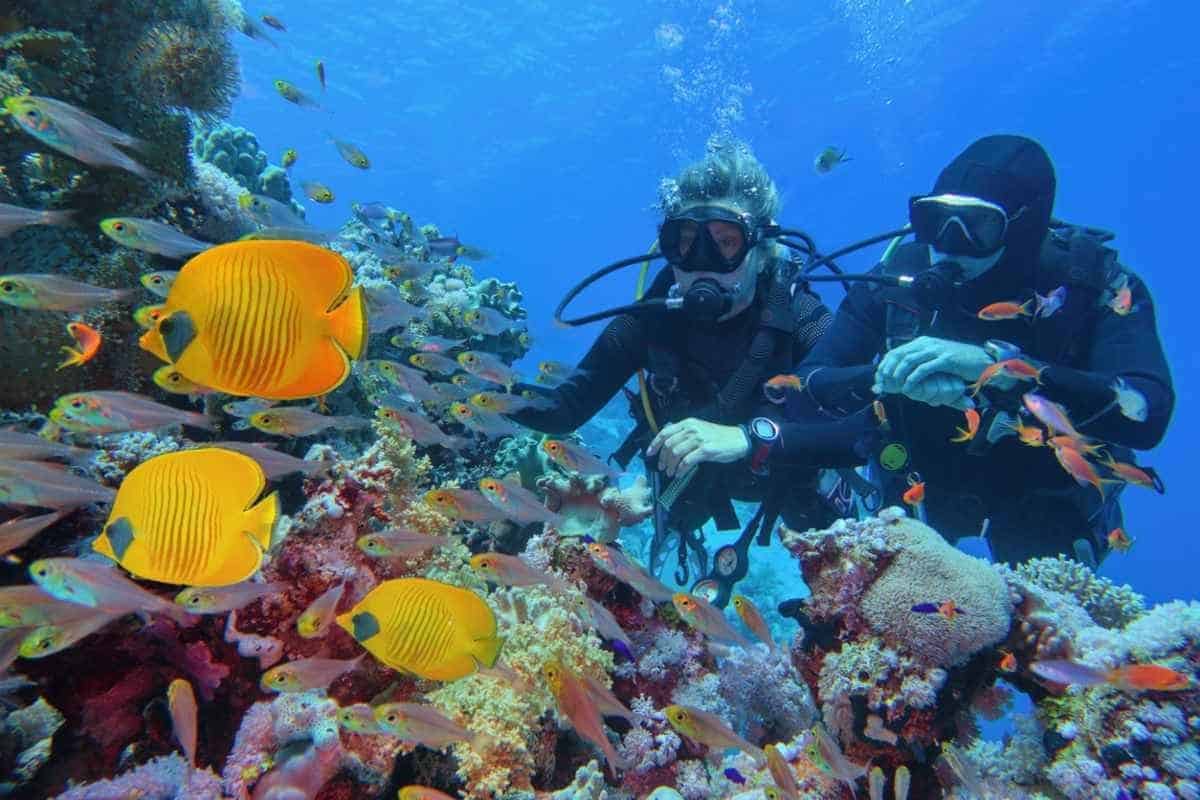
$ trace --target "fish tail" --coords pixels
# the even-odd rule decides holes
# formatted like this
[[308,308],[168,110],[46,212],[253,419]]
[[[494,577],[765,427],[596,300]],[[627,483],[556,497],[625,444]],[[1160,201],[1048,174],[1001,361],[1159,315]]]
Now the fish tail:
[[67,209],[65,210],[47,210],[42,213],[42,223],[48,225],[58,225],[60,226],[72,224],[75,210]]
[[330,334],[352,359],[356,360],[362,357],[367,344],[368,320],[364,293],[361,287],[355,287],[349,293],[344,301],[329,314],[330,326]]
[[79,350],[64,345],[61,350],[68,354],[67,358],[57,366],[56,371],[61,370],[69,366],[81,366],[84,362],[84,354]]
[[958,435],[951,437],[949,441],[953,443],[960,443],[968,441],[972,438],[972,436],[969,431],[960,427],[955,427]]
[[271,545],[271,538],[275,522],[279,514],[279,500],[277,492],[273,492],[265,498],[246,511],[246,527],[249,534],[265,553]]
[[1022,316],[1032,316],[1030,309],[1031,304],[1035,303],[1035,298],[1031,298],[1020,305],[1018,309],[1018,314]]
[[210,431],[215,430],[214,424],[210,417],[204,414],[195,412],[181,412],[183,418],[183,424],[188,426]]

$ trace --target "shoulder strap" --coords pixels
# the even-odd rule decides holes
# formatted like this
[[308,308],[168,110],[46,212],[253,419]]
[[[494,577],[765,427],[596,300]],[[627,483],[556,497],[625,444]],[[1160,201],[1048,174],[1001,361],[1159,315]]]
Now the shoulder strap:
[[[874,290],[881,292],[885,305],[885,349],[889,350],[916,338],[921,329],[922,313],[913,293],[884,287]],[[914,241],[895,248],[890,259],[878,267],[884,275],[914,275],[930,268],[928,250]]]

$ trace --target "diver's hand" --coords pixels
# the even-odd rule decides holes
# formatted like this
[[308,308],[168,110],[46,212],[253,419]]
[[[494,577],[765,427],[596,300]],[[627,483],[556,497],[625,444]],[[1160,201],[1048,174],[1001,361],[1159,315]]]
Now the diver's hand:
[[658,453],[658,468],[669,476],[685,473],[698,464],[706,462],[729,463],[745,457],[750,452],[750,443],[740,427],[721,425],[694,418],[688,418],[664,426],[647,448],[646,455],[651,458]]
[[890,351],[884,356],[876,370],[875,383],[882,387],[884,392],[903,393],[937,373],[946,373],[957,377],[964,381],[974,381],[995,360],[979,345],[923,336]]
[[902,389],[891,393],[903,395],[915,401],[934,406],[948,406],[963,410],[975,407],[975,403],[967,394],[969,388],[965,381],[956,376],[945,373],[935,373],[912,385],[904,384]]

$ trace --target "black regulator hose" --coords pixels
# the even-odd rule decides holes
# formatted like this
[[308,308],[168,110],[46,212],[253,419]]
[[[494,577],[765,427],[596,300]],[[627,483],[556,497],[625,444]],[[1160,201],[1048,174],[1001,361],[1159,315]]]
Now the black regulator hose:
[[571,319],[564,319],[562,315],[566,307],[586,288],[600,279],[623,268],[657,258],[662,258],[662,254],[643,254],[618,261],[592,273],[570,290],[555,309],[554,316],[555,322],[564,325],[574,327],[609,318],[625,313],[643,313],[648,311],[665,309],[665,298],[656,298],[644,300]]

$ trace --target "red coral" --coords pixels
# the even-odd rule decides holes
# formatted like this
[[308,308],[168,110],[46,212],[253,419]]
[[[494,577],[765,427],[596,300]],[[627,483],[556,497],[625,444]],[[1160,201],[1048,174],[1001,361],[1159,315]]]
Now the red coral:
[[126,674],[106,691],[90,698],[83,705],[82,726],[86,733],[111,754],[110,758],[115,761],[118,751],[142,729],[141,706],[161,689],[161,683],[154,670],[147,667],[138,667]]

